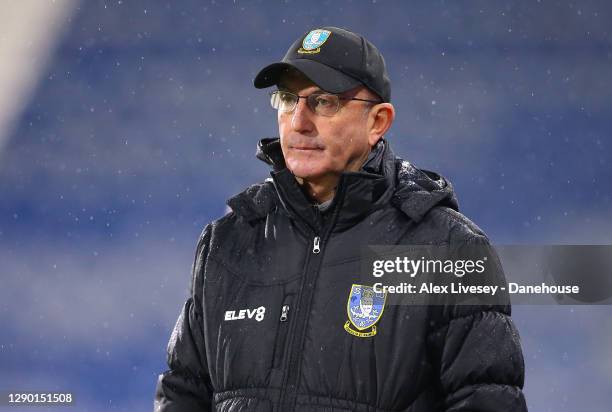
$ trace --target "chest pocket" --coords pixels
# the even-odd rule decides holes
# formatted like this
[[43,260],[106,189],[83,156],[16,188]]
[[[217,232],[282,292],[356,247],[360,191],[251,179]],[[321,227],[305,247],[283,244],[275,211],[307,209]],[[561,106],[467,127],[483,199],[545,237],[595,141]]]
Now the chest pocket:
[[210,280],[214,280],[226,274],[232,276],[237,281],[256,286],[271,286],[289,282],[302,276],[306,259],[311,247],[310,241],[292,225],[282,224],[282,230],[272,223],[265,224],[260,224],[250,230],[241,231],[239,236],[223,242],[219,247],[210,251],[209,259],[215,262],[220,267],[211,274]]
[[256,285],[236,280],[232,275],[226,274],[219,281],[206,286],[205,290],[206,296],[205,301],[208,314],[213,316],[206,316],[206,334],[207,346],[214,357],[214,365],[209,364],[216,385],[215,390],[220,391],[249,387],[268,387],[278,373],[273,372],[282,365],[291,317],[293,299],[299,286],[299,279],[275,285]]

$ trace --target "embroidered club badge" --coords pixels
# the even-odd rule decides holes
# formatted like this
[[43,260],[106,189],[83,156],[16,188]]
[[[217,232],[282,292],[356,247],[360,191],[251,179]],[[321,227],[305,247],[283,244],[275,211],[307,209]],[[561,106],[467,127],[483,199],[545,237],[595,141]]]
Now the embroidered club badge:
[[383,313],[386,300],[386,292],[382,293],[378,293],[374,292],[373,287],[353,284],[350,293],[347,304],[347,312],[349,320],[345,323],[344,328],[348,333],[358,337],[370,337],[376,335],[377,331],[375,324],[379,321]]
[[320,52],[320,48],[329,38],[332,32],[328,30],[316,29],[308,33],[303,40],[302,47],[298,49],[298,53],[305,54],[314,54]]

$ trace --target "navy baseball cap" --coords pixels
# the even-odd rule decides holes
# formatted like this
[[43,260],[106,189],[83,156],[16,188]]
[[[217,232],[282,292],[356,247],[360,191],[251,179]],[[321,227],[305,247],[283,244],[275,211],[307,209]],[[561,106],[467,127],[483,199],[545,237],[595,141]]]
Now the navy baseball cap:
[[366,87],[376,94],[385,102],[389,102],[391,97],[390,82],[383,56],[375,46],[362,36],[344,29],[329,26],[310,31],[296,40],[291,46],[281,61],[266,66],[257,74],[254,80],[254,86],[259,89],[277,85],[282,75],[292,69],[296,69],[304,75],[323,90],[332,93],[341,93],[361,85]]

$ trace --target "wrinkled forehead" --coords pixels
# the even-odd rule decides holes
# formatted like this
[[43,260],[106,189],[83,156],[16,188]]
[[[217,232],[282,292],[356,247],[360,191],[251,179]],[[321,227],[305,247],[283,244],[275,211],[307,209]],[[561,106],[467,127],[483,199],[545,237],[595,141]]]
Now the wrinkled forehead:
[[[290,68],[285,73],[280,76],[277,86],[279,90],[289,91],[296,94],[301,94],[305,92],[309,93],[324,92],[328,93],[326,90],[322,89],[303,74],[303,73],[296,69]],[[355,97],[362,90],[368,90],[363,86],[357,86],[357,87],[338,94],[342,96],[351,97]]]

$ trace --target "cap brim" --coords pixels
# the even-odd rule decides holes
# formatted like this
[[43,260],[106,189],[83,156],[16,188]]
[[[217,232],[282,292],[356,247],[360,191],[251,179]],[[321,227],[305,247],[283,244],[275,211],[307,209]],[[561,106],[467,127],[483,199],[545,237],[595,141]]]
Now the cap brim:
[[362,84],[360,81],[337,70],[316,61],[305,59],[299,59],[288,62],[280,62],[271,64],[263,68],[256,76],[254,80],[254,86],[259,89],[277,85],[282,75],[292,68],[297,70],[302,73],[315,84],[323,90],[333,93],[340,93],[354,88]]

